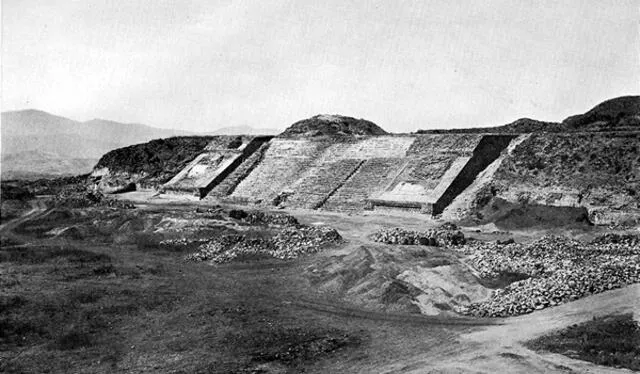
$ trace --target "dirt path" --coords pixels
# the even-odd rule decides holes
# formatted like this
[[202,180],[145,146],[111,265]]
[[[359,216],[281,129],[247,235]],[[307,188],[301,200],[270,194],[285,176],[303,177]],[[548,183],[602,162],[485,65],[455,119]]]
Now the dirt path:
[[[427,372],[440,373],[607,373],[625,373],[629,370],[603,367],[558,354],[534,352],[523,346],[524,342],[558,329],[590,320],[594,317],[620,313],[633,313],[636,319],[640,319],[640,284],[634,284],[621,289],[614,290],[584,298],[576,301],[522,316],[503,319],[494,319],[495,326],[489,320],[487,327],[481,327],[459,337],[457,342],[442,344],[431,351],[409,359],[405,358],[388,366],[380,368],[380,373],[423,373]],[[347,251],[364,244],[372,244],[367,237],[379,227],[394,225],[417,229],[435,224],[431,221],[399,216],[369,216],[347,217],[343,215],[300,211],[291,213],[306,223],[319,222],[340,228],[344,237],[350,241],[350,245],[342,250]]]
[[629,373],[629,370],[604,367],[552,353],[538,353],[530,350],[521,344],[526,341],[565,327],[590,320],[594,317],[620,313],[633,313],[637,320],[640,316],[640,284],[635,284],[624,288],[610,291],[530,314],[501,320],[502,324],[486,327],[460,336],[458,344],[443,347],[433,352],[429,352],[385,367],[380,372],[424,373],[556,373]]

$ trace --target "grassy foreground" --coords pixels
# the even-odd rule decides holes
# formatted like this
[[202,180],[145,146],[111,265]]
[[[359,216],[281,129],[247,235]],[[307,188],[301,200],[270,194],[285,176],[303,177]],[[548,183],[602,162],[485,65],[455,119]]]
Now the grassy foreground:
[[530,342],[529,347],[538,350],[543,350],[566,355],[574,358],[589,361],[601,365],[626,368],[636,371],[640,371],[640,327],[631,314],[625,314],[596,318],[591,321],[576,325],[547,336],[542,337]]

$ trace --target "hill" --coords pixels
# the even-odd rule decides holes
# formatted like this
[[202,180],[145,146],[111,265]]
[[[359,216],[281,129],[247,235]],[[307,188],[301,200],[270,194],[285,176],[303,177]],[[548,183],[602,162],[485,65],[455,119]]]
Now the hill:
[[418,134],[471,134],[484,133],[507,134],[532,133],[535,132],[561,132],[560,124],[555,122],[548,122],[540,121],[528,118],[522,118],[506,125],[491,127],[463,128],[459,129],[444,129],[422,130],[417,131]]
[[36,110],[23,110],[2,113],[1,137],[2,141],[2,179],[23,178],[34,178],[44,176],[74,175],[88,172],[103,154],[113,149],[133,144],[146,142],[158,138],[164,138],[179,135],[189,135],[186,131],[161,129],[139,124],[128,124],[98,119],[82,122],[77,121]]
[[143,185],[156,186],[166,182],[181,170],[199,154],[216,137],[208,136],[187,136],[185,137],[174,137],[163,139],[158,139],[142,144],[138,144],[112,150],[100,158],[94,169],[93,176],[101,179],[100,183],[102,188],[121,189],[132,183],[139,183]]
[[605,101],[582,115],[577,115],[569,117],[562,122],[562,127],[567,131],[601,131],[640,130],[640,96],[624,96]]
[[560,123],[554,122],[547,122],[526,118],[522,118],[508,124],[500,126],[457,129],[418,130],[417,133],[422,134],[471,133],[503,133],[507,134],[549,132],[557,133],[570,132],[592,132],[615,131],[640,131],[640,96],[623,96],[602,102],[586,113],[570,116]]
[[343,136],[366,135],[384,135],[388,134],[387,132],[374,123],[363,119],[357,119],[350,117],[338,115],[316,115],[316,116],[296,122],[279,135],[281,137],[306,137],[329,136]]

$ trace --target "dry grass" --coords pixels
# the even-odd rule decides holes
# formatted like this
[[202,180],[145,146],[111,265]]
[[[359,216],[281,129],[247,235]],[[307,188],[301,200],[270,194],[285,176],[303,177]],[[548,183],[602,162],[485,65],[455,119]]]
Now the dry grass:
[[[358,347],[362,341],[362,333],[346,327],[340,328],[327,316],[300,316],[278,300],[290,299],[300,283],[287,281],[282,275],[262,266],[263,259],[249,258],[239,260],[255,270],[244,271],[183,262],[184,250],[159,245],[162,234],[144,232],[141,224],[124,233],[116,232],[130,212],[122,211],[119,223],[101,225],[101,241],[95,242],[90,238],[68,239],[50,238],[43,231],[77,222],[77,214],[55,214],[55,219],[38,219],[20,226],[21,240],[5,239],[0,250],[0,271],[3,275],[0,297],[0,371],[9,373],[82,372],[110,373],[114,371],[233,372],[248,372],[261,365],[274,365],[293,373],[338,351]],[[97,210],[89,210],[85,222],[101,217],[109,221],[112,217]],[[29,243],[29,246],[5,246],[10,243]],[[137,219],[146,220],[144,213],[135,213]],[[288,278],[301,271],[293,269]],[[120,244],[103,242],[117,239]],[[288,271],[285,264],[279,271]]]
[[570,327],[555,333],[527,343],[532,349],[544,350],[567,355],[571,357],[592,362],[601,365],[626,368],[636,371],[640,370],[640,327],[631,314],[595,318],[591,321]]

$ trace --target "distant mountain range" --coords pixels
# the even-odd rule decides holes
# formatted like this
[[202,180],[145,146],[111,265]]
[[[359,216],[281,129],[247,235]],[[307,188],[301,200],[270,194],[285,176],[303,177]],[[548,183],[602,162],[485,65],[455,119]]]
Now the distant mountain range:
[[276,134],[279,130],[269,129],[255,129],[248,126],[226,127],[207,133],[196,133],[179,130],[162,129],[140,124],[126,124],[107,120],[97,119],[81,122],[58,116],[40,110],[21,110],[1,113],[1,144],[2,148],[0,165],[2,179],[47,177],[51,176],[74,175],[90,172],[101,156],[110,150],[130,145],[147,142],[154,139],[188,135],[199,135]]

